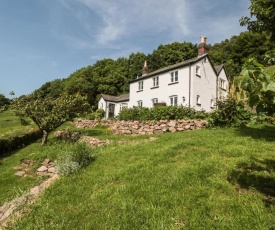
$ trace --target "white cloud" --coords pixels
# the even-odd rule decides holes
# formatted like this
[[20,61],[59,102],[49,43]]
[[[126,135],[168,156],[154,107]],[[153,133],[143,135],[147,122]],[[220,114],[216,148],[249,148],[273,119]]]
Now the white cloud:
[[103,0],[99,1],[91,0],[77,0],[88,7],[91,11],[96,12],[97,15],[100,16],[104,23],[102,27],[97,32],[97,42],[102,45],[107,45],[112,42],[142,33],[159,33],[165,31],[170,31],[172,35],[177,33],[183,35],[188,33],[188,29],[186,21],[186,16],[188,10],[185,3],[185,0],[174,0],[167,2],[167,0],[157,0],[159,1],[151,0],[130,1],[122,0],[113,1]]

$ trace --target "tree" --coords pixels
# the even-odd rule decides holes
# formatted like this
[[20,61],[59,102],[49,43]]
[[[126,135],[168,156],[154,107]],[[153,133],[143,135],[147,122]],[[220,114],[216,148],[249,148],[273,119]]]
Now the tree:
[[[250,17],[242,17],[240,20],[240,25],[243,26],[247,26],[248,30],[255,32],[266,32],[271,35],[271,40],[275,41],[275,1],[273,0],[250,0],[251,4],[249,8],[250,10]],[[256,18],[256,20],[252,19]]]
[[4,94],[0,94],[0,112],[5,111],[8,107],[10,105],[11,101],[10,99],[6,98]]
[[43,133],[42,141],[42,145],[46,145],[49,133],[58,127],[66,121],[70,120],[74,118],[78,115],[88,111],[90,107],[85,97],[78,95],[64,95],[60,97],[55,99],[49,98],[38,98],[33,101],[33,95],[30,95],[19,98],[14,101],[13,108],[15,108],[17,115],[21,117],[30,117]]
[[157,49],[153,51],[152,55],[148,55],[148,65],[150,72],[151,72],[160,68],[162,68],[171,65],[193,58],[197,56],[197,45],[195,45],[189,42],[185,42],[181,43],[177,42],[173,42],[173,43],[165,45],[159,45]]
[[268,71],[260,64],[253,58],[247,61],[243,67],[241,74],[242,78],[242,82],[241,87],[247,92],[248,96],[248,103],[250,107],[256,107],[256,112],[267,112],[268,115],[273,115],[275,111],[275,85],[274,76],[270,75]]
[[[232,36],[231,38],[216,44],[210,47],[209,54],[211,58],[215,65],[221,64],[221,63],[225,64],[228,75],[229,74],[231,82],[235,76],[239,76],[242,67],[247,59],[254,57],[262,64],[266,66],[269,65],[266,56],[266,54],[268,51],[272,53],[275,52],[275,47],[274,43],[270,42],[267,35],[264,33],[255,33],[247,31],[239,34],[238,36]],[[257,47],[257,49],[254,48]]]

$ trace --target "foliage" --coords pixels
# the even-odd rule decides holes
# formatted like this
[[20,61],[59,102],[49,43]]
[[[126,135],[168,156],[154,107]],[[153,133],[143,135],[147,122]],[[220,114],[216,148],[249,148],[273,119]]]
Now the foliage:
[[7,110],[8,106],[10,103],[10,99],[6,98],[3,94],[0,94],[0,112]]
[[94,156],[92,155],[93,151],[93,149],[92,149],[85,144],[83,143],[78,143],[71,148],[69,152],[66,152],[60,156],[60,159],[58,160],[58,164],[56,167],[56,172],[62,176],[66,176],[73,173],[78,171],[81,168],[88,165],[90,162],[94,160]]
[[[222,63],[225,64],[226,70],[229,76],[231,82],[233,81],[234,77],[239,76],[240,72],[241,72],[241,68],[247,59],[253,57],[257,59],[261,63],[264,65],[269,65],[270,62],[266,55],[267,52],[274,53],[275,51],[275,44],[269,41],[268,36],[264,33],[241,32],[239,36],[233,36],[229,39],[227,39],[210,47],[209,54],[211,58],[215,65],[218,65]],[[254,48],[257,47],[257,49]]]
[[248,111],[245,107],[244,103],[240,101],[238,101],[232,98],[228,98],[227,100],[217,102],[218,109],[210,113],[209,119],[209,125],[212,126],[241,126],[246,124],[249,123],[251,116],[251,112]]
[[159,45],[157,49],[152,52],[152,54],[148,55],[149,70],[151,72],[160,68],[162,68],[171,65],[193,58],[197,56],[197,45],[195,45],[189,42],[185,42],[181,43],[177,42],[173,42],[173,43],[165,45]]
[[46,98],[39,98],[35,100],[31,100],[28,96],[17,99],[12,106],[16,109],[18,116],[31,118],[34,122],[43,132],[42,145],[46,144],[49,132],[50,132],[65,122],[74,118],[80,114],[86,112],[89,108],[86,98],[79,95],[64,95],[56,99]]
[[249,59],[245,64],[241,73],[242,78],[243,76],[241,87],[247,92],[248,96],[248,103],[250,107],[256,107],[256,112],[267,112],[268,115],[273,115],[275,111],[275,84],[274,77],[267,73],[264,67],[260,64],[254,59]]
[[88,119],[93,120],[100,120],[104,118],[105,112],[103,109],[97,109],[96,111],[91,113],[92,114],[88,114]]
[[157,120],[172,119],[170,120],[177,119],[205,119],[207,114],[203,111],[196,111],[195,109],[187,107],[181,106],[157,106],[153,108],[147,108],[139,107],[123,109],[118,116],[119,121],[120,120],[140,120],[138,121],[154,120],[159,121]]
[[10,136],[5,138],[1,138],[0,141],[0,155],[23,147],[27,145],[36,141],[41,138],[42,132],[41,134],[41,130],[36,130],[23,134],[15,136]]
[[274,25],[275,17],[275,4],[274,0],[250,0],[250,17],[242,17],[240,20],[240,25],[243,26],[247,26],[248,30],[250,30],[254,32],[266,32],[271,35],[271,39],[275,42],[275,23]]

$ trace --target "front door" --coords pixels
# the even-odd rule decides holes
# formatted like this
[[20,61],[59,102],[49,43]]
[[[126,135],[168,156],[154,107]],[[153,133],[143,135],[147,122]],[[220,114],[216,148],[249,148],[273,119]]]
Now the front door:
[[115,108],[115,104],[109,103],[109,109],[108,118],[110,118],[114,117]]

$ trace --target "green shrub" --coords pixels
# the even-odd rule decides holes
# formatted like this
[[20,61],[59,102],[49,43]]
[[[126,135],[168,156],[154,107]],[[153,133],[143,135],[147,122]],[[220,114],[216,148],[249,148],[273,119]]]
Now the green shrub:
[[98,109],[94,112],[93,112],[86,117],[90,120],[100,120],[104,118],[105,112],[103,109]]
[[250,122],[252,113],[248,111],[243,102],[238,102],[234,99],[230,98],[229,99],[222,101],[218,101],[217,103],[218,109],[210,113],[208,120],[210,126],[240,126],[245,125]]
[[188,119],[204,119],[207,117],[207,113],[204,111],[196,111],[195,109],[187,107],[181,106],[157,106],[153,108],[143,108],[139,107],[123,109],[118,116],[119,121],[120,120],[137,120],[141,121],[150,120],[161,120]]
[[36,141],[41,138],[42,133],[41,130],[36,130],[34,131],[33,131],[23,135],[11,137],[9,137],[6,139],[0,139],[0,155],[4,153],[9,152],[13,150],[17,149],[32,143]]
[[66,176],[73,173],[78,171],[81,168],[88,165],[90,162],[94,160],[93,151],[94,150],[86,145],[87,144],[81,143],[77,143],[79,144],[71,145],[71,149],[70,149],[62,155],[58,161],[58,165],[56,167],[56,172],[62,176]]

